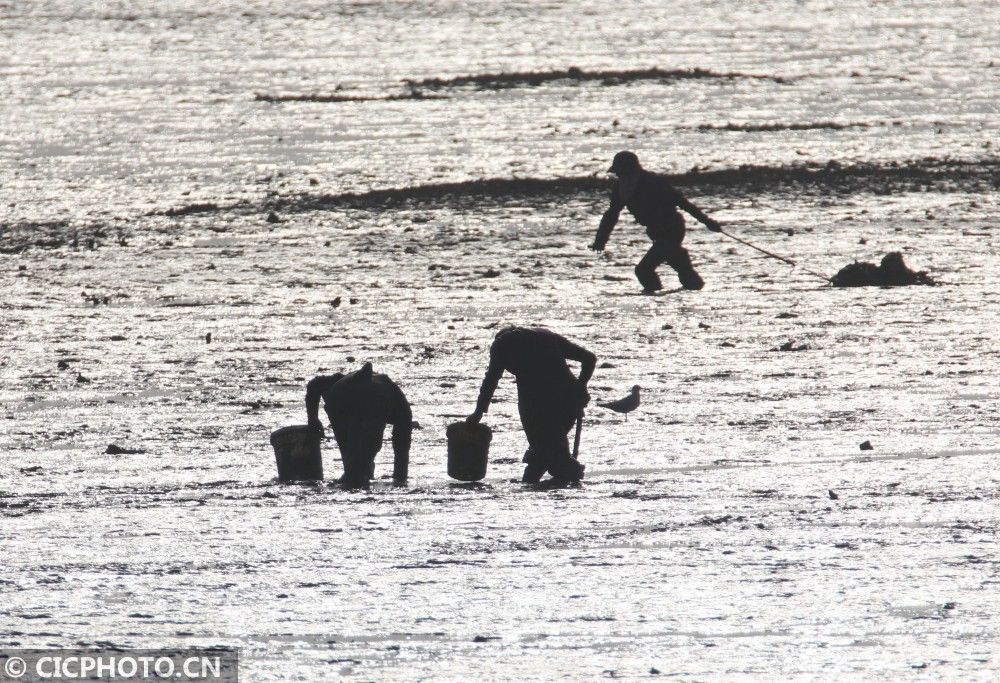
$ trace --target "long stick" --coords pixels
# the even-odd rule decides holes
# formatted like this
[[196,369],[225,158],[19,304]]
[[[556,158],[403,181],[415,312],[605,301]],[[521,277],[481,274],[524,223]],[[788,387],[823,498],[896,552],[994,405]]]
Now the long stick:
[[583,416],[585,416],[581,410],[581,413],[577,420],[573,451],[572,455],[573,459],[578,459],[581,436]]
[[743,239],[720,229],[720,233],[757,251],[776,259],[798,268],[809,274],[822,279],[832,283],[832,279],[825,276],[807,269],[798,265],[796,262],[791,259],[766,250]]

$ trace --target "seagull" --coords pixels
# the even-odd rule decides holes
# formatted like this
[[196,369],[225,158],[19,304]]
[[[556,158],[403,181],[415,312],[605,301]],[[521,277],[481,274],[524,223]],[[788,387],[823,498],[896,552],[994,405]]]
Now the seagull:
[[610,409],[616,412],[625,414],[625,420],[628,420],[627,414],[636,409],[640,404],[640,385],[633,386],[629,395],[621,399],[605,403],[597,403],[598,406]]

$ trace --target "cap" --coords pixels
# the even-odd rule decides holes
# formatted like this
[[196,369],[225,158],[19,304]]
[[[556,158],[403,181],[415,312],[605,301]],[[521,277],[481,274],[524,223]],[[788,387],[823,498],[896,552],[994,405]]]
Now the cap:
[[621,151],[614,156],[612,164],[607,172],[619,174],[623,172],[633,171],[641,167],[637,155],[629,151]]

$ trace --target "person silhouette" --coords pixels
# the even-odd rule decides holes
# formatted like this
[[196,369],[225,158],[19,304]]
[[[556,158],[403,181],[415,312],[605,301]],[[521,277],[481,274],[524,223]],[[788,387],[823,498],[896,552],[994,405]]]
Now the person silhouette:
[[384,431],[387,424],[393,424],[392,441],[394,454],[393,479],[395,483],[404,483],[407,479],[412,430],[412,413],[410,405],[400,388],[386,375],[373,372],[371,363],[365,363],[361,369],[349,374],[319,375],[307,383],[305,399],[308,423],[320,431],[324,430],[318,414],[321,397],[339,448],[345,472],[338,482],[349,487],[366,487],[374,475],[374,461],[383,444]]
[[683,288],[693,290],[701,290],[705,283],[693,267],[688,251],[681,246],[685,235],[685,220],[677,209],[681,208],[701,222],[711,231],[721,232],[721,224],[707,216],[686,198],[664,178],[643,168],[636,154],[628,150],[616,154],[608,172],[618,176],[612,190],[610,206],[603,215],[594,240],[590,248],[598,252],[603,251],[623,208],[627,208],[639,224],[645,226],[647,235],[654,243],[635,267],[635,274],[643,288],[643,294],[651,294],[663,288],[656,270],[665,261],[677,272]]
[[[583,477],[584,466],[571,456],[567,434],[590,400],[586,388],[596,366],[596,355],[558,334],[541,327],[506,327],[497,333],[490,349],[490,361],[482,383],[475,411],[465,419],[469,422],[478,423],[487,411],[502,374],[505,370],[516,376],[519,414],[529,447],[523,461],[527,463],[521,480],[527,483],[537,483],[547,470],[558,481],[577,481]],[[579,362],[581,366],[579,377],[574,377],[567,364],[567,359]]]

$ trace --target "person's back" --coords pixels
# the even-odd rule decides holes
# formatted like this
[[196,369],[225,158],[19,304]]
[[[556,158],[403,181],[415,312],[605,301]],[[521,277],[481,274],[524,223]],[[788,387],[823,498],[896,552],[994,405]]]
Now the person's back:
[[366,364],[362,369],[345,375],[337,381],[327,386],[322,395],[325,410],[332,421],[334,414],[362,414],[373,419],[379,419],[387,423],[394,423],[398,410],[405,399],[400,400],[402,393],[398,386],[386,375],[372,372],[371,364]]
[[[618,180],[613,191],[617,193],[620,201],[629,211],[638,223],[648,228],[663,226],[684,226],[684,220],[677,208],[685,199],[664,177],[642,168],[633,190],[626,196],[622,181]],[[653,239],[659,238],[647,230],[647,234]]]
[[575,380],[566,362],[566,355],[562,337],[544,328],[517,327],[498,336],[491,349],[491,365],[494,358],[507,371],[516,376],[519,384],[541,384],[560,383]]
[[374,458],[381,449],[386,425],[393,424],[392,439],[394,454],[393,479],[398,482],[406,481],[412,430],[412,410],[402,390],[386,375],[373,372],[371,364],[367,362],[360,370],[346,375],[340,374],[316,377],[307,384],[306,405],[308,422],[322,429],[318,416],[318,405],[321,397],[340,450],[345,470],[341,482],[353,486],[365,485],[373,475]]

